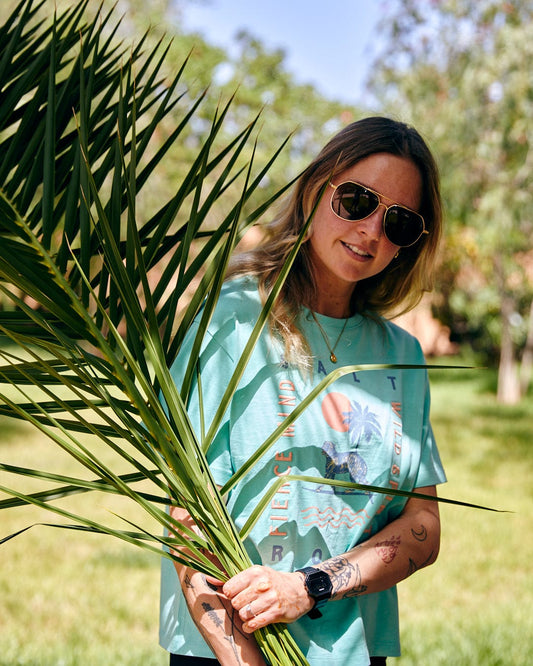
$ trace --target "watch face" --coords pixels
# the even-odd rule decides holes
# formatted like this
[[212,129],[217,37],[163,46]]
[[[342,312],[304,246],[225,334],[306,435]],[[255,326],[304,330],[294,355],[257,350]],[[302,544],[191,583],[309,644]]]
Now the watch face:
[[332,584],[329,575],[322,571],[318,570],[309,574],[307,578],[307,586],[309,594],[314,597],[323,598],[329,598],[332,591]]

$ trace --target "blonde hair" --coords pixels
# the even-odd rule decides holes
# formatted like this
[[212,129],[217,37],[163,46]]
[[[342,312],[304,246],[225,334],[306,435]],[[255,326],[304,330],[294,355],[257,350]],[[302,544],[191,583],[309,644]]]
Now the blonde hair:
[[[301,176],[280,212],[265,229],[265,239],[257,248],[233,257],[227,278],[250,274],[257,278],[261,297],[265,299],[281,270],[302,229],[318,200],[321,191],[332,175],[349,169],[362,159],[377,153],[387,153],[409,159],[418,167],[422,180],[422,198],[419,212],[424,218],[427,231],[413,246],[401,249],[399,256],[377,275],[357,283],[352,296],[351,310],[367,316],[398,314],[412,309],[420,300],[424,292],[433,288],[435,262],[442,231],[442,207],[437,166],[431,152],[418,132],[406,124],[384,117],[371,117],[354,122],[346,127],[330,140]],[[308,365],[308,346],[296,322],[302,306],[311,307],[316,295],[316,285],[308,244],[303,242],[271,315],[270,323],[271,333],[281,335],[284,342],[286,361]]]

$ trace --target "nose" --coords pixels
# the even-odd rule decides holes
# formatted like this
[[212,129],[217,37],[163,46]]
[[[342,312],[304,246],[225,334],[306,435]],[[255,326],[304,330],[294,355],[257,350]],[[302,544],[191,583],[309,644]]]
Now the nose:
[[384,204],[380,203],[375,211],[368,217],[362,220],[358,224],[358,228],[359,232],[376,242],[380,240],[383,233],[383,219],[386,212],[386,207]]

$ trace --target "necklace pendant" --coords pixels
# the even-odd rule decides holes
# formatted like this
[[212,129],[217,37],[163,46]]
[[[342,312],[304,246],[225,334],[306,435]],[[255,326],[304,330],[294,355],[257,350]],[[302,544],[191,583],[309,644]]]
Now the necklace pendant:
[[337,363],[337,358],[333,351],[330,354],[330,359],[332,363]]

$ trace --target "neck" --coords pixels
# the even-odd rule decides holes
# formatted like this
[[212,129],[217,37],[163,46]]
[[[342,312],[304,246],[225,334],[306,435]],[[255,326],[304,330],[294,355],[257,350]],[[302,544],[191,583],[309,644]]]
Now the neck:
[[330,276],[321,274],[319,270],[315,268],[315,275],[316,293],[309,309],[329,317],[342,319],[349,317],[352,313],[351,302],[356,283],[338,280],[332,280]]
[[352,313],[351,308],[351,298],[342,298],[337,294],[329,296],[325,294],[318,294],[311,305],[310,309],[318,313],[329,317],[343,319],[350,317]]

